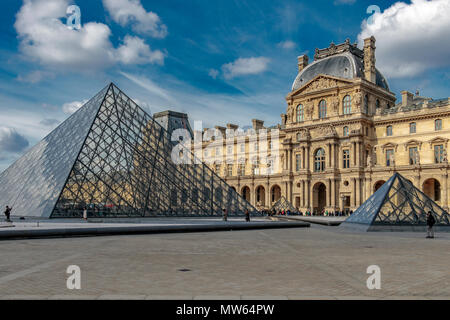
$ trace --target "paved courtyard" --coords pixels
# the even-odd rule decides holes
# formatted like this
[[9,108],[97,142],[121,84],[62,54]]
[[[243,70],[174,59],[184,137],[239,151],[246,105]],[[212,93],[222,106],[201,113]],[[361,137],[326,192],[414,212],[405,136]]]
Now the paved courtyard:
[[[425,239],[424,234],[412,233],[342,233],[335,227],[313,225],[309,228],[142,235],[0,241],[0,299],[21,298],[63,299],[70,298],[105,299],[111,298],[140,299],[253,299],[307,299],[316,298],[339,299],[364,298],[389,299],[405,298],[450,299],[450,234],[438,234],[436,239]],[[81,269],[81,290],[70,290],[66,288],[66,268],[70,265],[78,265]],[[381,290],[368,290],[366,284],[367,277],[366,270],[369,265],[378,265],[381,269]]]

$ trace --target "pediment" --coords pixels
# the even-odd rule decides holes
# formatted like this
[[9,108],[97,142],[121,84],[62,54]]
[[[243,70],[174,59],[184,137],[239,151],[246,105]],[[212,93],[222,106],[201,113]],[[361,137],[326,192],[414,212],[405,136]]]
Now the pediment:
[[295,91],[291,93],[288,97],[293,97],[301,94],[333,88],[340,86],[351,84],[354,82],[352,80],[344,79],[323,74],[319,74],[304,85]]

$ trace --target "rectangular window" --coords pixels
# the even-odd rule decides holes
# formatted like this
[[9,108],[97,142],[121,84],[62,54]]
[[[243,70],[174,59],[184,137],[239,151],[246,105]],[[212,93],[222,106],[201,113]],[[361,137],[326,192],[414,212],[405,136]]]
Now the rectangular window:
[[416,133],[416,123],[414,122],[412,123],[410,123],[410,133]]
[[350,168],[350,150],[343,150],[343,168],[346,169],[346,168]]
[[417,164],[418,160],[418,151],[417,147],[410,147],[409,150],[409,161],[410,165],[412,165]]
[[233,152],[233,147],[232,146],[228,146],[227,148],[227,152],[228,154],[232,154]]
[[386,152],[386,166],[392,166],[394,161],[394,150],[392,149],[387,149]]
[[239,164],[238,169],[238,174],[241,175],[245,175],[245,165],[243,164]]
[[296,171],[300,171],[301,167],[301,154],[296,154]]
[[435,119],[435,130],[437,131],[442,130],[442,121],[441,119],[437,119],[436,121]]
[[386,135],[388,136],[392,136],[393,133],[392,126],[387,126],[386,129]]
[[232,176],[233,174],[233,167],[232,165],[228,165],[227,168],[227,174],[228,176]]
[[240,146],[240,150],[241,152],[245,152],[245,145],[243,142]]
[[443,145],[435,145],[434,147],[435,163],[443,163],[444,157],[444,150]]
[[255,143],[254,146],[254,151],[258,151],[258,143]]

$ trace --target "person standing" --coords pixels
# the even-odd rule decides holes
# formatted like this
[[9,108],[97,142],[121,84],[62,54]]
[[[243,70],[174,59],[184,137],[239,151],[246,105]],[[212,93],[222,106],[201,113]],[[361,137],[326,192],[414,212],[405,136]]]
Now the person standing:
[[11,208],[8,206],[7,205],[5,210],[4,213],[6,217],[6,221],[8,222],[12,221],[10,219],[10,216],[12,208]]
[[427,237],[425,238],[434,238],[434,232],[433,227],[435,223],[436,222],[434,217],[431,211],[428,211],[427,216]]
[[87,220],[87,208],[84,208],[83,213],[83,219],[86,220]]
[[225,207],[223,210],[223,221],[227,221],[227,217],[228,213],[227,215],[227,210]]
[[246,222],[250,222],[250,214],[248,208],[245,212],[245,218]]

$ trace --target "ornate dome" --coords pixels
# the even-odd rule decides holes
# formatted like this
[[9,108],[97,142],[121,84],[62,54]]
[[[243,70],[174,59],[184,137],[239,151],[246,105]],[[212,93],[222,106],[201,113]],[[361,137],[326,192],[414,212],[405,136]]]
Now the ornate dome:
[[[346,43],[341,45],[335,46],[332,44],[330,48],[320,50],[316,49],[315,61],[299,72],[293,84],[292,89],[293,91],[298,89],[307,83],[319,74],[323,74],[347,79],[364,78],[364,70],[363,53],[361,50],[350,44]],[[389,91],[389,86],[384,76],[376,68],[376,79],[375,84]]]

